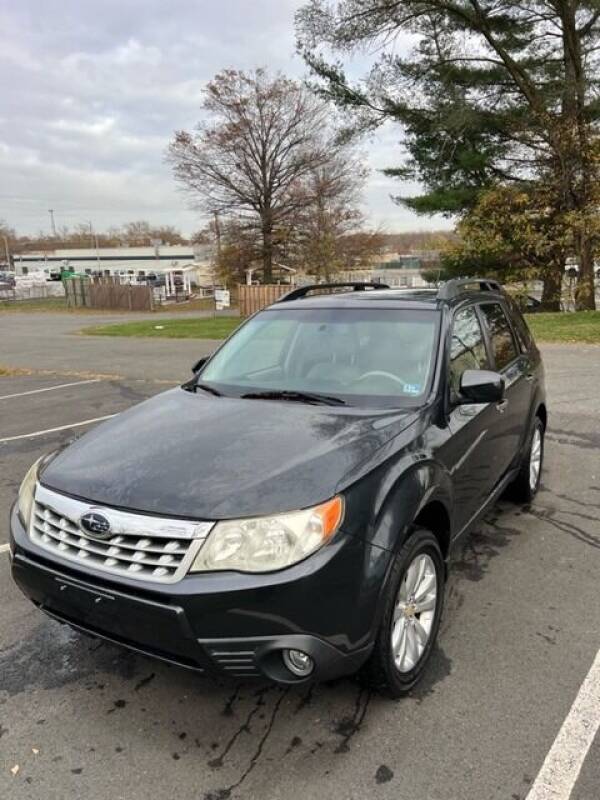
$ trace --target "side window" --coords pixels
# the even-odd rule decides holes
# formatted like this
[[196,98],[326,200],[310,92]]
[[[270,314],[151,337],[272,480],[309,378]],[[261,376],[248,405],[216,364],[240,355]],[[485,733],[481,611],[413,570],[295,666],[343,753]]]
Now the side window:
[[511,297],[509,300],[509,305],[512,316],[513,328],[515,332],[521,352],[526,352],[530,350],[532,345],[532,338],[531,333],[523,316],[516,302]]
[[454,393],[458,393],[460,386],[460,379],[464,371],[470,369],[484,369],[489,367],[482,331],[475,308],[471,306],[457,313],[453,321],[450,356],[450,372],[449,376],[451,389]]
[[497,303],[488,303],[480,306],[488,331],[495,362],[495,366],[497,370],[501,370],[517,357],[518,353],[509,323],[505,313],[501,306]]

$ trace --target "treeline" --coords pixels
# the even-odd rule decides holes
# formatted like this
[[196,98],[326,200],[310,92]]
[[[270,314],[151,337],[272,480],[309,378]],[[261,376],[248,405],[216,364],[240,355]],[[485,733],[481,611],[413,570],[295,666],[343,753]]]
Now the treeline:
[[43,250],[106,247],[135,246],[151,246],[156,240],[166,245],[185,245],[204,241],[202,232],[187,238],[174,226],[168,225],[154,226],[146,221],[134,221],[118,226],[112,226],[106,231],[97,231],[89,224],[82,223],[72,227],[64,226],[57,227],[56,236],[43,231],[35,235],[22,235],[6,222],[0,220],[0,238],[5,237],[11,254]]
[[449,230],[436,230],[432,231],[410,231],[401,233],[389,234],[383,234],[382,238],[384,246],[387,250],[399,253],[428,252],[442,252],[447,250],[458,243],[459,239],[455,231]]

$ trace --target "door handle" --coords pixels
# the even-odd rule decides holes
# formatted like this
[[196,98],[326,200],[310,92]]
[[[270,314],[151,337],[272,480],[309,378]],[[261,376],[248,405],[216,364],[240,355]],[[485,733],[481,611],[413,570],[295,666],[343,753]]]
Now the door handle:
[[496,404],[496,408],[500,413],[504,413],[507,408],[509,403],[508,398],[507,400],[506,398]]
[[525,380],[529,382],[531,382],[533,381],[535,376],[534,375],[533,373],[527,373],[525,376]]

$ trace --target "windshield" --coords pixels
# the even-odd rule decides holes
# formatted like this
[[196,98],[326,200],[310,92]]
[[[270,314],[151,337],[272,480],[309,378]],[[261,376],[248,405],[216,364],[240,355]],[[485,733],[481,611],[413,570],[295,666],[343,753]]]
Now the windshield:
[[428,390],[432,375],[440,314],[435,311],[392,309],[338,308],[267,310],[252,318],[233,335],[208,363],[199,376],[199,381],[218,388],[221,393],[242,396],[247,394],[287,392],[320,394],[338,398],[350,405],[417,405]]

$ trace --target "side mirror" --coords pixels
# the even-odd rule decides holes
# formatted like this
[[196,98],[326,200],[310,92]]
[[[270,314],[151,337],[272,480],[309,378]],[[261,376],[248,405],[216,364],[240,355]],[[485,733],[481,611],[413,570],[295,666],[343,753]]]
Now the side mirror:
[[210,356],[206,356],[204,357],[199,359],[192,367],[192,373],[197,374],[202,368],[206,363],[209,360]]
[[487,370],[465,370],[461,376],[459,404],[470,404],[499,402],[504,399],[505,387],[504,379],[499,373]]

